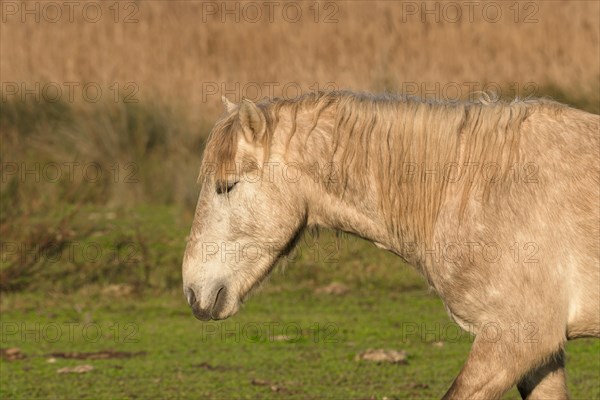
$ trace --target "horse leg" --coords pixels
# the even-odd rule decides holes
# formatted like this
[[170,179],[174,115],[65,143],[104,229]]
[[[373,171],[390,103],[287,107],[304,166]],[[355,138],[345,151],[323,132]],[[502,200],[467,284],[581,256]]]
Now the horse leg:
[[555,356],[550,358],[547,362],[531,372],[522,379],[517,385],[519,392],[524,400],[529,400],[556,399],[565,400],[569,398],[566,383],[564,356],[564,350],[560,350]]
[[[483,400],[499,399],[503,394],[520,381],[527,373],[536,368],[560,349],[561,343],[557,342],[552,346],[547,346],[551,343],[525,343],[512,340],[507,334],[508,330],[499,330],[500,334],[497,340],[492,340],[484,335],[477,335],[468,358],[461,371],[442,400],[462,400],[466,399]],[[550,376],[548,382],[543,382],[539,389],[534,387],[532,394],[539,390],[552,389],[556,383],[558,377]],[[545,351],[550,347],[554,347],[549,351]]]

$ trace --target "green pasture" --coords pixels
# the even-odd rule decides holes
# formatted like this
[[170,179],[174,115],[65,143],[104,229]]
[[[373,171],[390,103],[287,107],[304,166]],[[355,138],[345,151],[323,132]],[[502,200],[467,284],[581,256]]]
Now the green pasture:
[[[2,294],[1,348],[19,348],[24,359],[9,360],[6,356],[1,360],[0,386],[2,398],[282,398],[428,399],[440,397],[458,372],[469,351],[471,338],[450,321],[440,300],[428,291],[424,280],[397,258],[359,239],[323,233],[317,238],[308,235],[285,268],[279,268],[259,292],[247,302],[238,315],[224,322],[201,322],[194,319],[179,288],[178,261],[182,253],[187,226],[186,218],[176,219],[177,212],[170,208],[158,207],[127,215],[108,215],[99,209],[98,226],[106,224],[103,251],[110,252],[113,241],[127,236],[127,229],[142,231],[149,242],[162,242],[160,253],[147,255],[148,259],[114,266],[123,269],[114,277],[120,284],[100,282],[85,285],[74,269],[71,277],[64,277],[71,290],[56,283],[58,266],[48,263],[46,280],[26,290]],[[569,385],[573,397],[579,399],[600,398],[600,341],[580,340],[568,344]],[[375,363],[355,358],[366,349],[390,349],[407,352],[406,364]],[[91,365],[93,370],[83,373],[59,373],[60,368]],[[148,273],[138,264],[152,263]],[[95,211],[79,212],[87,219]],[[519,398],[514,389],[506,398]],[[132,257],[137,257],[138,248],[134,248]]]

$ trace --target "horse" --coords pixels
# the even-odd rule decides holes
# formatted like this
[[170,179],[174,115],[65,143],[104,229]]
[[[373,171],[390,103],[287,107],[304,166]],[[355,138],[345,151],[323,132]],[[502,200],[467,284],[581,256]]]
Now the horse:
[[[202,184],[182,264],[183,291],[196,319],[217,320],[231,317],[280,260],[290,252],[306,228],[321,227],[357,235],[401,257],[421,273],[433,291],[441,297],[452,320],[475,337],[468,358],[443,399],[496,399],[516,384],[523,399],[567,399],[564,346],[567,340],[584,337],[600,337],[600,173],[598,151],[600,144],[600,117],[547,99],[503,101],[429,101],[395,95],[336,91],[309,93],[294,99],[243,100],[238,104],[223,98],[225,109],[206,141],[199,178]],[[524,329],[530,333],[516,339],[510,329]]]

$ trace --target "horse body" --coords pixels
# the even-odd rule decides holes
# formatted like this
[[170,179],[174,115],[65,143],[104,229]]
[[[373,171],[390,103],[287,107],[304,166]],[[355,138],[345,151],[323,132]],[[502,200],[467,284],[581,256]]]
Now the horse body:
[[[563,345],[567,339],[586,336],[600,337],[600,231],[599,198],[600,176],[597,153],[600,144],[598,116],[546,101],[516,102],[510,104],[430,103],[392,97],[335,92],[309,95],[296,100],[253,103],[246,100],[239,105],[226,102],[227,112],[215,127],[206,147],[202,171],[203,185],[183,265],[184,289],[196,316],[201,319],[222,319],[236,313],[241,302],[292,247],[306,226],[320,226],[357,234],[400,256],[416,267],[443,299],[450,315],[460,326],[476,335],[470,356],[445,398],[498,398],[515,383],[524,398],[566,398]],[[243,249],[259,248],[250,258]],[[227,257],[232,248],[238,249],[236,257]]]

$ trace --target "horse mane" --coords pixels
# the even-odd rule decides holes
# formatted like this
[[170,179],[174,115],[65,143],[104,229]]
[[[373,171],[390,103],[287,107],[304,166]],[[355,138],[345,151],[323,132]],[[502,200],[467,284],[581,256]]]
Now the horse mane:
[[[295,99],[267,99],[256,103],[264,112],[267,122],[267,133],[263,139],[265,147],[268,151],[280,119],[285,114],[291,122],[291,129],[285,133],[279,130],[277,134],[287,135],[286,152],[306,150],[320,155],[322,164],[330,162],[335,166],[336,178],[323,183],[324,189],[342,196],[360,196],[370,187],[377,187],[380,206],[392,232],[402,236],[403,226],[414,226],[410,218],[436,219],[449,182],[427,173],[427,168],[442,168],[452,163],[462,164],[467,163],[494,163],[502,174],[495,182],[486,181],[480,174],[454,187],[462,189],[461,210],[465,207],[469,195],[474,188],[479,188],[483,193],[484,200],[489,197],[490,192],[510,183],[511,166],[519,160],[520,126],[533,111],[543,108],[557,114],[566,107],[552,101],[540,99],[490,102],[488,97],[478,101],[439,102],[390,94],[376,95],[346,91],[309,92]],[[218,174],[216,179],[225,179],[227,170],[234,168],[237,142],[241,131],[235,112],[218,121],[207,141],[201,176],[209,172]],[[296,129],[297,115],[312,113],[312,125],[307,129]],[[407,175],[406,168],[417,166],[420,176]],[[329,133],[317,128],[322,123],[327,123]],[[321,145],[324,140],[329,144],[325,150]],[[398,219],[400,209],[405,216]],[[300,130],[306,137],[297,137]],[[422,199],[421,204],[414,199]]]

